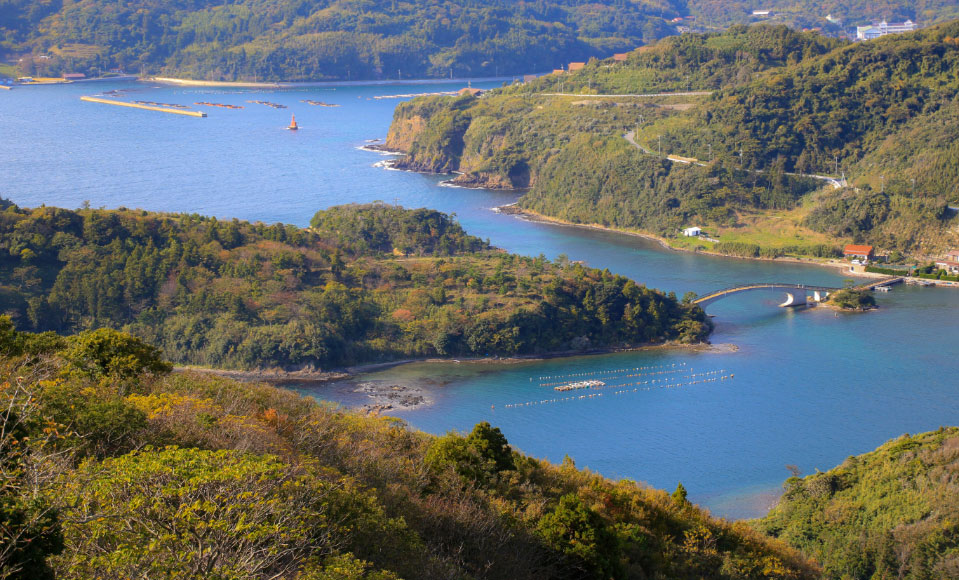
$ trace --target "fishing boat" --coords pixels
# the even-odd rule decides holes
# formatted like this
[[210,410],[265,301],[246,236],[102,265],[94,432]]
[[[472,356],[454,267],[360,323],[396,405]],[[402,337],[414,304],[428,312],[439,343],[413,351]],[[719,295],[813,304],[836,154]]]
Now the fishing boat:
[[292,115],[292,117],[291,124],[286,128],[289,130],[294,130],[292,131],[298,130],[298,127],[295,119],[295,115]]

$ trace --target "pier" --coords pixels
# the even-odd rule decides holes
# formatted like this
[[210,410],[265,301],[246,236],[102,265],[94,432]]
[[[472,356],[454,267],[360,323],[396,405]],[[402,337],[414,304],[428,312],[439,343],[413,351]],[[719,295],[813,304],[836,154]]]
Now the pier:
[[176,114],[197,117],[207,117],[207,114],[203,112],[162,107],[143,104],[126,102],[86,96],[81,96],[82,101],[92,102],[120,106]]

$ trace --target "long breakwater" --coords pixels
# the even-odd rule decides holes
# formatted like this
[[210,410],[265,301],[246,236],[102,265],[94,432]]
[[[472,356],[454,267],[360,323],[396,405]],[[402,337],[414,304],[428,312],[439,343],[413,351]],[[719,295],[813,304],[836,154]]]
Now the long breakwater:
[[178,109],[135,103],[126,102],[100,98],[96,97],[82,96],[80,100],[90,102],[113,105],[169,113],[197,117],[207,117],[205,112]]

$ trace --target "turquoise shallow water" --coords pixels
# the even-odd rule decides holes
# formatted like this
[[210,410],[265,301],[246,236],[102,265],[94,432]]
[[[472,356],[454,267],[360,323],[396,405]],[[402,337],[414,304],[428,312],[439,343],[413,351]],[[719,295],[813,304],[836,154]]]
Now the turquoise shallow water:
[[[732,297],[709,306],[717,325],[713,343],[737,345],[737,352],[650,351],[498,365],[444,363],[407,365],[367,376],[363,380],[402,384],[431,380],[424,392],[433,405],[396,414],[426,431],[467,430],[477,421],[488,420],[501,427],[512,443],[530,454],[559,462],[568,454],[577,464],[613,477],[626,477],[670,489],[681,479],[693,499],[722,515],[747,518],[765,512],[793,463],[806,473],[831,468],[849,455],[865,452],[904,432],[917,432],[959,422],[959,290],[902,287],[878,297],[880,311],[837,316],[829,310],[786,311],[775,306],[783,297],[771,292]],[[125,206],[305,225],[316,210],[336,204],[380,200],[453,212],[469,231],[513,252],[554,257],[562,253],[668,291],[701,293],[745,282],[774,281],[840,286],[844,278],[832,270],[795,264],[774,264],[670,252],[642,239],[598,231],[534,223],[492,212],[490,208],[515,200],[516,194],[437,187],[442,178],[374,168],[382,156],[357,149],[368,139],[384,137],[397,99],[372,99],[376,95],[451,90],[463,84],[341,87],[266,91],[160,88],[135,83],[19,88],[0,95],[0,194],[22,205]],[[508,409],[505,404],[556,397],[548,387],[538,387],[537,377],[674,363],[701,372],[723,369],[735,379],[684,387],[605,396],[569,402]],[[245,105],[242,111],[207,109],[209,118],[198,119],[85,103],[78,96],[115,88],[134,88],[131,99],[190,104],[199,100]],[[351,384],[297,387],[315,396],[349,404],[370,402]],[[301,98],[342,104],[339,108],[308,107]],[[246,100],[265,100],[289,105],[289,110],[275,110]],[[294,112],[302,129],[295,133],[282,130]]]

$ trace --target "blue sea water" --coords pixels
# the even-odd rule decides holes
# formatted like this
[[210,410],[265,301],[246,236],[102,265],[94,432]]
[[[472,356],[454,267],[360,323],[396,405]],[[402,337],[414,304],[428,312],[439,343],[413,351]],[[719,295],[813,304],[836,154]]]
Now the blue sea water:
[[[849,455],[867,452],[892,437],[959,423],[959,290],[901,287],[877,298],[882,308],[870,313],[837,315],[827,309],[787,310],[776,307],[783,295],[771,292],[737,295],[708,306],[717,326],[711,342],[735,345],[736,351],[655,350],[508,364],[418,363],[373,373],[360,379],[385,384],[420,385],[430,405],[394,414],[429,432],[466,431],[483,419],[501,427],[513,445],[535,456],[558,462],[568,455],[581,467],[670,489],[682,480],[693,500],[727,517],[755,517],[768,509],[791,463],[806,473],[831,468]],[[842,286],[844,277],[833,270],[808,265],[759,262],[672,252],[640,238],[593,230],[528,222],[490,209],[516,200],[517,194],[438,186],[443,178],[375,168],[384,156],[359,149],[369,139],[384,138],[397,100],[372,97],[459,89],[463,82],[447,84],[328,87],[264,90],[162,87],[143,83],[80,83],[62,86],[22,87],[0,93],[0,194],[23,206],[121,206],[306,225],[314,211],[337,204],[378,200],[454,212],[469,232],[510,251],[553,258],[562,254],[680,295],[689,290],[701,293],[746,282],[770,281]],[[508,404],[559,398],[539,377],[664,365],[693,372],[720,371],[734,379],[617,395],[605,388],[599,398],[507,408]],[[184,104],[206,101],[243,105],[243,110],[201,108],[210,115],[202,119],[82,102],[79,97],[112,89],[133,89],[122,98]],[[366,394],[346,383],[297,387],[314,396],[353,405],[369,402]],[[276,101],[290,108],[276,110],[248,100]],[[335,108],[308,106],[305,98],[342,105]],[[301,130],[283,130],[294,112]]]

